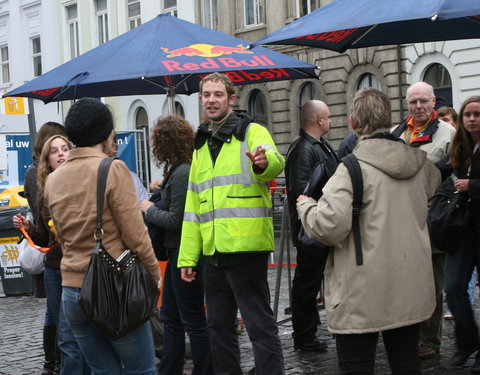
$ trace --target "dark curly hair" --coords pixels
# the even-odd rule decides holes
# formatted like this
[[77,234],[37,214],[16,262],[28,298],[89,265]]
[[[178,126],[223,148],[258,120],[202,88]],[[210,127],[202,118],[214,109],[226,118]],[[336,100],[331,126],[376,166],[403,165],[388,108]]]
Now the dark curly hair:
[[179,163],[191,163],[194,146],[194,141],[195,133],[190,123],[181,117],[169,115],[169,116],[161,117],[157,119],[154,127],[151,132],[151,142],[152,154],[156,166],[160,167],[164,167],[164,176],[168,173],[170,167]]

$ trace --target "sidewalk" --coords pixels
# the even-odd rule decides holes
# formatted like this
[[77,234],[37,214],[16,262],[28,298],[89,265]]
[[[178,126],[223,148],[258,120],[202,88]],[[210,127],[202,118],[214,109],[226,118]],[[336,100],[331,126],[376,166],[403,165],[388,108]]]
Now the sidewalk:
[[[33,375],[39,373],[42,363],[42,330],[45,306],[45,299],[39,299],[29,296],[12,297],[0,298],[0,315],[1,319],[0,340],[0,375]],[[304,353],[294,350],[291,336],[292,330],[291,321],[279,324],[279,332],[283,347],[287,375],[327,375],[338,374],[334,341],[331,334],[327,332],[325,321],[325,311],[320,311],[322,323],[319,327],[318,338],[328,341],[328,349],[321,353]],[[448,365],[448,359],[452,356],[455,349],[454,345],[453,330],[454,325],[453,321],[444,321],[443,342],[441,355],[436,358],[422,361],[423,375],[435,375],[454,374],[459,375],[470,374],[469,367],[473,362],[473,358],[469,360],[465,366],[453,368]],[[247,333],[243,332],[239,337],[241,347],[242,367],[245,373],[254,367],[252,350]],[[287,269],[283,268],[278,321],[282,321],[290,316],[284,314],[284,309],[288,306]],[[380,339],[377,355],[376,373],[381,375],[390,373],[383,345]],[[269,268],[269,278],[273,302],[277,268]],[[187,360],[185,374],[190,375],[192,367],[191,362]],[[477,316],[480,305],[477,302],[476,307]]]

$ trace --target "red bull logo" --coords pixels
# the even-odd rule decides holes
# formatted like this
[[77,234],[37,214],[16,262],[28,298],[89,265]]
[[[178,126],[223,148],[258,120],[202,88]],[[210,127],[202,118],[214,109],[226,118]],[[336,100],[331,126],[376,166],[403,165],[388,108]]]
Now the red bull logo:
[[338,43],[340,42],[358,30],[360,28],[353,28],[351,29],[334,31],[321,33],[298,37],[293,39],[302,39],[313,40],[311,39],[322,41],[333,43]]
[[44,97],[48,97],[49,96],[53,93],[57,91],[60,88],[49,88],[51,89],[35,90],[31,92],[34,94],[39,95]]
[[217,45],[203,44],[196,44],[172,50],[170,50],[167,48],[160,48],[168,55],[165,57],[170,58],[182,56],[192,56],[213,57],[217,57],[223,55],[230,55],[233,53],[252,54],[253,52],[249,50],[244,46],[240,44],[234,47]]
[[[233,47],[216,45],[202,44],[196,44],[172,50],[165,48],[161,49],[167,54],[166,58],[173,58],[183,56],[191,56],[202,57],[201,61],[194,60],[187,62],[183,62],[174,59],[170,60],[162,60],[162,64],[171,72],[194,71],[207,69],[213,71],[227,68],[233,68],[237,69],[243,67],[265,69],[276,67],[275,63],[265,55],[256,55],[244,46],[240,45]],[[238,57],[239,56],[225,57],[232,54],[238,54],[253,55],[248,58]]]
[[[292,76],[285,69],[279,68],[274,69],[267,69],[263,71],[255,72],[251,72],[243,70],[235,71],[224,72],[230,79],[234,83],[241,83],[259,81],[288,79]],[[202,80],[207,74],[199,75]]]

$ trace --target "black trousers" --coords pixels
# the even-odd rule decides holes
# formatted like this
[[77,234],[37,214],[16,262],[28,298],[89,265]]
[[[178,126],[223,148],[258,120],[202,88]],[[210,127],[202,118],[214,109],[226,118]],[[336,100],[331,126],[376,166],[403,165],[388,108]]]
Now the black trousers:
[[299,246],[297,249],[297,264],[292,285],[292,300],[291,304],[292,312],[293,338],[296,343],[302,343],[314,341],[316,335],[319,318],[317,307],[317,296],[320,290],[327,256],[328,254],[321,256],[317,254],[313,255]]
[[239,309],[253,347],[256,375],[281,375],[285,373],[282,349],[278,333],[278,328],[270,304],[270,294],[267,279],[267,265],[269,253],[254,254],[246,261],[227,267],[216,267],[207,263],[204,268],[204,287],[207,306],[207,317],[211,338],[212,359],[216,375],[243,375],[240,365],[240,353],[238,335],[235,330],[235,320]]
[[[382,332],[382,337],[387,354],[390,367],[393,375],[410,375],[421,374],[419,352],[419,324],[416,324]],[[337,354],[340,372],[343,375],[369,375],[374,374],[375,355],[379,332],[375,332],[377,333],[336,335]]]

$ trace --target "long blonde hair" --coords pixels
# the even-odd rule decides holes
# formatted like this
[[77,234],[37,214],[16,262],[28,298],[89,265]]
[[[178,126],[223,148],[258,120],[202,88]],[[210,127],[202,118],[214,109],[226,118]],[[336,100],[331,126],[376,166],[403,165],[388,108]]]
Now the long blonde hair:
[[39,191],[43,191],[44,189],[47,177],[52,171],[52,170],[49,164],[49,157],[51,149],[51,144],[55,139],[59,138],[65,141],[70,151],[73,148],[70,142],[65,136],[61,135],[54,135],[46,140],[41,152],[39,160],[37,175],[37,182],[39,189]]

